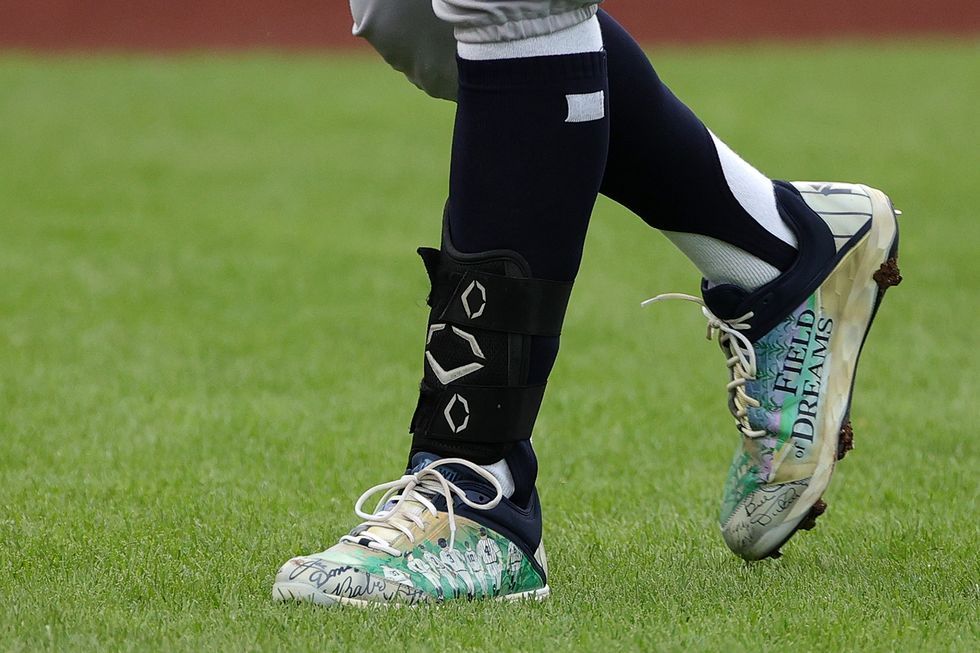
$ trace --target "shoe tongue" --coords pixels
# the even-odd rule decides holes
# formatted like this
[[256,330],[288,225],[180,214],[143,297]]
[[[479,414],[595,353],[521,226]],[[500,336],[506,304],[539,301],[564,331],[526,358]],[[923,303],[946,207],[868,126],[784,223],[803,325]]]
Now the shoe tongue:
[[[416,473],[441,457],[425,452],[419,452],[412,457],[407,473]],[[371,533],[389,542],[393,542],[403,537],[402,533],[395,529],[382,526],[372,526],[363,532]],[[420,517],[426,508],[419,502],[411,500],[406,500],[403,509]],[[440,471],[448,480],[452,481],[459,476],[455,466],[440,467]],[[395,499],[389,499],[380,510],[386,512],[396,507],[397,503]]]
[[703,299],[709,310],[718,317],[725,320],[735,319],[745,314],[744,305],[749,293],[743,289],[731,284],[722,284],[714,285],[706,280],[702,280],[701,289]]
[[[489,485],[485,479],[475,473],[467,467],[460,465],[446,465],[438,467],[438,471],[451,483],[457,483],[461,481],[476,481],[484,484]],[[426,452],[419,452],[412,456],[410,473],[416,473],[425,467],[436,461],[443,457]]]
[[441,458],[440,457],[427,452],[418,452],[412,456],[408,472],[413,474],[416,473],[433,462]]

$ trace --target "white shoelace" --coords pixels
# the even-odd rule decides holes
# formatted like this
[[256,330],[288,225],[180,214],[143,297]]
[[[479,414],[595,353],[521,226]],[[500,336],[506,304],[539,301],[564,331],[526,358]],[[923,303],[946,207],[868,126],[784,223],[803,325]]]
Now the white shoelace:
[[726,321],[718,317],[709,309],[701,298],[681,293],[662,294],[642,302],[641,306],[648,306],[658,301],[671,300],[679,300],[688,301],[699,305],[708,323],[706,337],[709,341],[717,333],[719,346],[726,355],[731,380],[726,387],[729,397],[729,408],[735,418],[739,431],[747,437],[756,438],[766,435],[767,431],[752,429],[748,419],[748,408],[760,406],[760,402],[746,394],[745,387],[746,381],[755,379],[757,372],[755,351],[751,342],[741,331],[751,328],[748,322],[755,313],[750,312],[738,318]]
[[[477,510],[489,510],[498,505],[504,495],[500,483],[495,476],[485,469],[467,460],[458,458],[445,458],[434,461],[414,474],[406,474],[397,480],[377,485],[364,492],[355,504],[354,512],[365,521],[349,535],[342,536],[340,541],[370,547],[399,557],[402,552],[391,546],[390,542],[378,534],[369,532],[372,526],[400,531],[413,545],[416,541],[411,527],[425,528],[423,520],[413,509],[420,506],[435,516],[438,512],[432,500],[441,494],[446,500],[450,534],[450,548],[454,547],[456,530],[453,495],[457,496],[465,505]],[[489,482],[495,489],[495,497],[487,503],[481,504],[469,500],[464,490],[446,479],[438,468],[445,465],[459,465],[467,468]],[[363,504],[377,493],[384,492],[373,513],[363,512]],[[388,510],[383,509],[389,503],[393,504]]]

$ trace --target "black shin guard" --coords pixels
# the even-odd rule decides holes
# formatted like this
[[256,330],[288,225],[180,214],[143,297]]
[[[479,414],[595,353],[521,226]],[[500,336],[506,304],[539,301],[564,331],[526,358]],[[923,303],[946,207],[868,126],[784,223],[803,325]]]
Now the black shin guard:
[[428,325],[423,376],[419,399],[410,429],[413,435],[412,454],[425,451],[444,456],[460,456],[479,464],[490,464],[505,457],[517,441],[529,440],[544,393],[545,383],[528,383],[532,338],[559,336],[572,284],[532,278],[528,264],[518,253],[502,249],[469,255],[455,251],[446,228],[441,251],[428,248],[419,249],[432,285],[428,301],[431,310]]

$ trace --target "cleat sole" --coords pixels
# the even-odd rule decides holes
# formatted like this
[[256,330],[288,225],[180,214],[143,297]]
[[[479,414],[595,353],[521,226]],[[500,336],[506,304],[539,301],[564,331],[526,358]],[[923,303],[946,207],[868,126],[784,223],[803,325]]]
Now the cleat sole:
[[849,418],[847,418],[844,423],[841,429],[838,441],[838,445],[837,460],[839,461],[843,459],[849,451],[853,450],[853,429]]
[[[398,609],[417,606],[423,603],[418,603],[410,605],[404,603],[371,601],[324,594],[307,583],[276,583],[273,588],[272,597],[274,602],[282,603],[287,602],[310,603],[315,605],[328,607],[341,606],[375,609]],[[547,585],[535,590],[482,599],[487,601],[504,602],[543,601],[550,596],[550,587]]]
[[778,559],[782,557],[781,548],[800,530],[808,531],[816,527],[816,520],[827,510],[827,503],[819,498],[811,507],[809,511],[788,536],[769,554],[762,559]]
[[799,528],[802,530],[812,530],[816,525],[816,519],[825,512],[827,508],[827,503],[820,498],[811,508],[808,514],[801,522]]

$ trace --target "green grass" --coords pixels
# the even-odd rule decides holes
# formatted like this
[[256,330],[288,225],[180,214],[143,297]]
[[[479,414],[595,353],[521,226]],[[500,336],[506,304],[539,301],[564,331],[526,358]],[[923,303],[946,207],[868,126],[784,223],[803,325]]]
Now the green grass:
[[980,46],[963,42],[654,52],[653,59],[668,81],[732,146],[766,171],[785,178],[863,180],[886,188],[903,211],[902,287],[889,294],[865,354],[853,413],[857,448],[839,468],[820,527],[793,540],[781,560],[748,565],[728,554],[715,523],[722,478],[736,441],[724,403],[724,364],[716,347],[703,341],[699,311],[670,303],[641,312],[639,301],[661,291],[696,291],[696,272],[660,235],[606,200],[597,208],[557,367],[536,436],[552,569],[553,598],[540,605],[466,604],[390,612],[332,611],[271,603],[271,577],[285,558],[328,546],[354,523],[350,504],[367,486],[398,476],[408,442],[406,431],[420,374],[426,281],[414,247],[438,242],[453,106],[428,100],[372,57],[62,58],[0,56],[0,649],[317,650],[976,650],[980,645],[980,563],[978,559],[978,303]]

